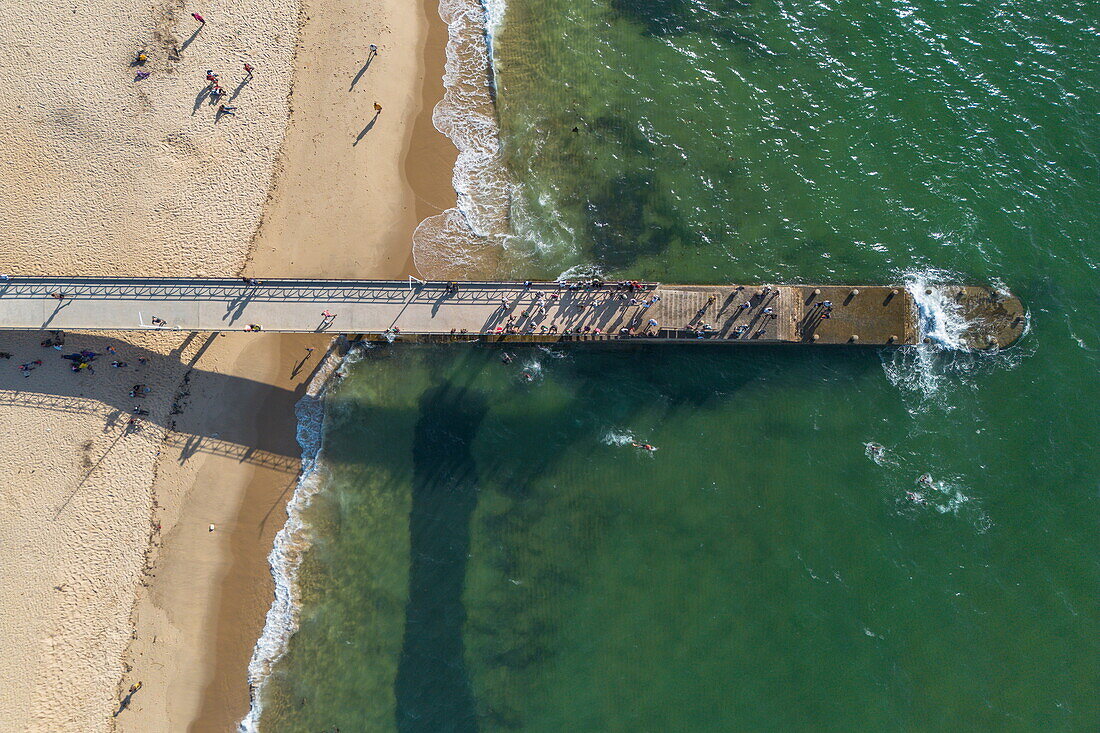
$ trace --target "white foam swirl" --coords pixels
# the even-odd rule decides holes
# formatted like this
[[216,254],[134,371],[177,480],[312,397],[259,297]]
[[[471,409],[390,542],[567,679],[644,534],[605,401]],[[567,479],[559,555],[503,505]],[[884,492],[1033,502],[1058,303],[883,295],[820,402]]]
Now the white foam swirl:
[[912,296],[917,307],[921,332],[921,340],[929,339],[934,343],[946,348],[958,350],[967,350],[963,336],[967,328],[967,323],[960,308],[955,301],[945,296],[941,288],[930,281],[930,274],[914,273],[906,277],[906,288]]
[[450,138],[459,152],[451,179],[457,195],[457,206],[422,221],[413,235],[414,261],[420,273],[429,278],[447,278],[485,270],[488,257],[497,251],[507,230],[512,187],[502,163],[494,95],[492,49],[493,39],[503,25],[506,7],[504,0],[441,0],[438,12],[448,27],[444,81],[444,97],[433,110],[433,125]]
[[264,629],[254,648],[248,671],[251,699],[251,709],[239,725],[239,731],[250,733],[257,732],[262,708],[262,690],[273,666],[285,654],[289,640],[298,628],[299,610],[298,572],[305,550],[310,546],[310,536],[302,514],[325,483],[317,461],[323,443],[323,388],[334,369],[333,360],[327,360],[309,386],[306,394],[296,405],[297,439],[302,451],[302,469],[297,486],[287,505],[287,521],[276,535],[273,547],[268,557],[275,586],[274,600],[266,616]]
[[882,351],[883,367],[887,377],[908,400],[910,413],[923,412],[931,408],[941,411],[950,411],[955,403],[950,395],[961,389],[968,389],[980,375],[994,369],[1015,367],[1024,352],[1018,347],[1011,350],[976,351],[966,346],[963,336],[969,324],[954,299],[944,296],[943,284],[965,282],[964,276],[939,270],[905,273],[903,279],[916,304],[920,332],[918,345]]

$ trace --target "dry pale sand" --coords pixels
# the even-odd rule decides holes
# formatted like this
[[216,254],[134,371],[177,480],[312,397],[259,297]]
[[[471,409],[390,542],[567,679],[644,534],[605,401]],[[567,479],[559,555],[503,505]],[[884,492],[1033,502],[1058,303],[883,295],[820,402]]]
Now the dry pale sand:
[[[303,14],[308,18],[300,32],[294,75],[293,113],[271,202],[254,246],[251,273],[260,276],[289,271],[333,277],[361,276],[366,273],[412,274],[410,235],[420,220],[452,205],[455,197],[449,182],[456,152],[452,144],[431,126],[431,107],[441,98],[446,31],[435,4],[423,8],[417,0],[303,0]],[[379,53],[371,58],[369,44],[377,44]]]
[[[33,0],[6,14],[0,29],[0,161],[0,233],[0,269],[20,273],[233,274],[244,258],[261,214],[286,122],[291,65],[298,18],[295,0],[201,0],[193,6],[174,0],[151,7],[141,0],[102,0],[86,5]],[[207,68],[219,73],[229,96],[239,88],[246,60],[256,66],[256,77],[241,89],[233,103],[238,113],[215,122],[217,106],[201,97]],[[144,68],[130,65],[141,48],[150,56]],[[199,11],[209,22],[191,39],[198,26],[190,12]],[[148,80],[133,81],[140,69],[150,73]]]
[[[202,0],[193,6],[173,1],[152,8],[138,0],[103,0],[88,8],[33,0],[6,16],[0,39],[0,272],[27,274],[309,275],[396,277],[409,270],[411,232],[420,217],[453,203],[446,141],[422,122],[442,66],[441,51],[430,42],[426,9],[402,0],[310,2],[300,9],[294,0]],[[59,352],[38,345],[44,334],[0,334],[0,349],[14,357],[0,362],[0,469],[9,477],[0,499],[0,730],[226,730],[248,710],[247,662],[273,591],[266,558],[298,470],[292,407],[328,342],[318,337],[162,333],[69,335],[63,351],[117,349],[97,360],[95,374],[73,374]],[[201,96],[208,67],[219,73],[238,114],[216,120],[215,109]],[[145,48],[150,78],[135,83],[131,59]],[[350,89],[372,40],[382,51]],[[130,399],[129,388],[140,381],[153,389],[145,399]],[[378,100],[384,112],[355,145]],[[257,67],[255,77],[239,89],[245,60]],[[119,703],[136,681],[143,685],[120,714]],[[15,366],[37,359],[44,362],[24,378]],[[128,425],[135,403],[151,412]],[[189,14],[195,10],[208,19],[201,31]],[[111,357],[128,362],[122,370],[109,367]],[[417,163],[416,149],[435,151]]]

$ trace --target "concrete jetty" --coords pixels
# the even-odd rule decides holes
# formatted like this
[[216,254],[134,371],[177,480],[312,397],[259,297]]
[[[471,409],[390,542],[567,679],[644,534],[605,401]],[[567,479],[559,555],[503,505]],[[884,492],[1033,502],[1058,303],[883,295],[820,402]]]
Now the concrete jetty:
[[[675,285],[655,283],[575,282],[454,282],[262,279],[78,278],[15,278],[0,282],[0,329],[130,330],[333,332],[386,340],[591,341],[644,340],[754,344],[837,344],[883,346],[915,345],[922,339],[919,310],[912,293],[903,286],[725,285]],[[1022,304],[1013,296],[982,287],[954,286],[936,291],[944,306],[967,321],[962,340],[972,348],[1008,347],[1023,334],[1025,316]]]

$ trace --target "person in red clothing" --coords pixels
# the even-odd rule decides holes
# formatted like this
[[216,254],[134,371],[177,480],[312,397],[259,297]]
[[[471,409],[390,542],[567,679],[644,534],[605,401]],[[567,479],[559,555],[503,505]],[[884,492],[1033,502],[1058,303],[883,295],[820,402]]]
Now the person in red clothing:
[[205,25],[205,21],[203,17],[198,13],[193,11],[192,16],[192,17],[201,24]]

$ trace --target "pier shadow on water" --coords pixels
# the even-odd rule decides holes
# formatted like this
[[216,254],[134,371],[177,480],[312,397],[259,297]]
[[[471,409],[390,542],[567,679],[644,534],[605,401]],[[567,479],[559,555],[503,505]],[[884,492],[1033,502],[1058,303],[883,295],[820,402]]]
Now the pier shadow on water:
[[466,615],[462,600],[470,542],[470,520],[477,503],[478,477],[472,447],[488,408],[484,394],[446,382],[423,395],[414,432],[412,505],[409,517],[411,565],[404,637],[395,684],[397,728],[406,733],[449,731],[464,732],[477,730],[474,698],[466,666],[463,633]]

